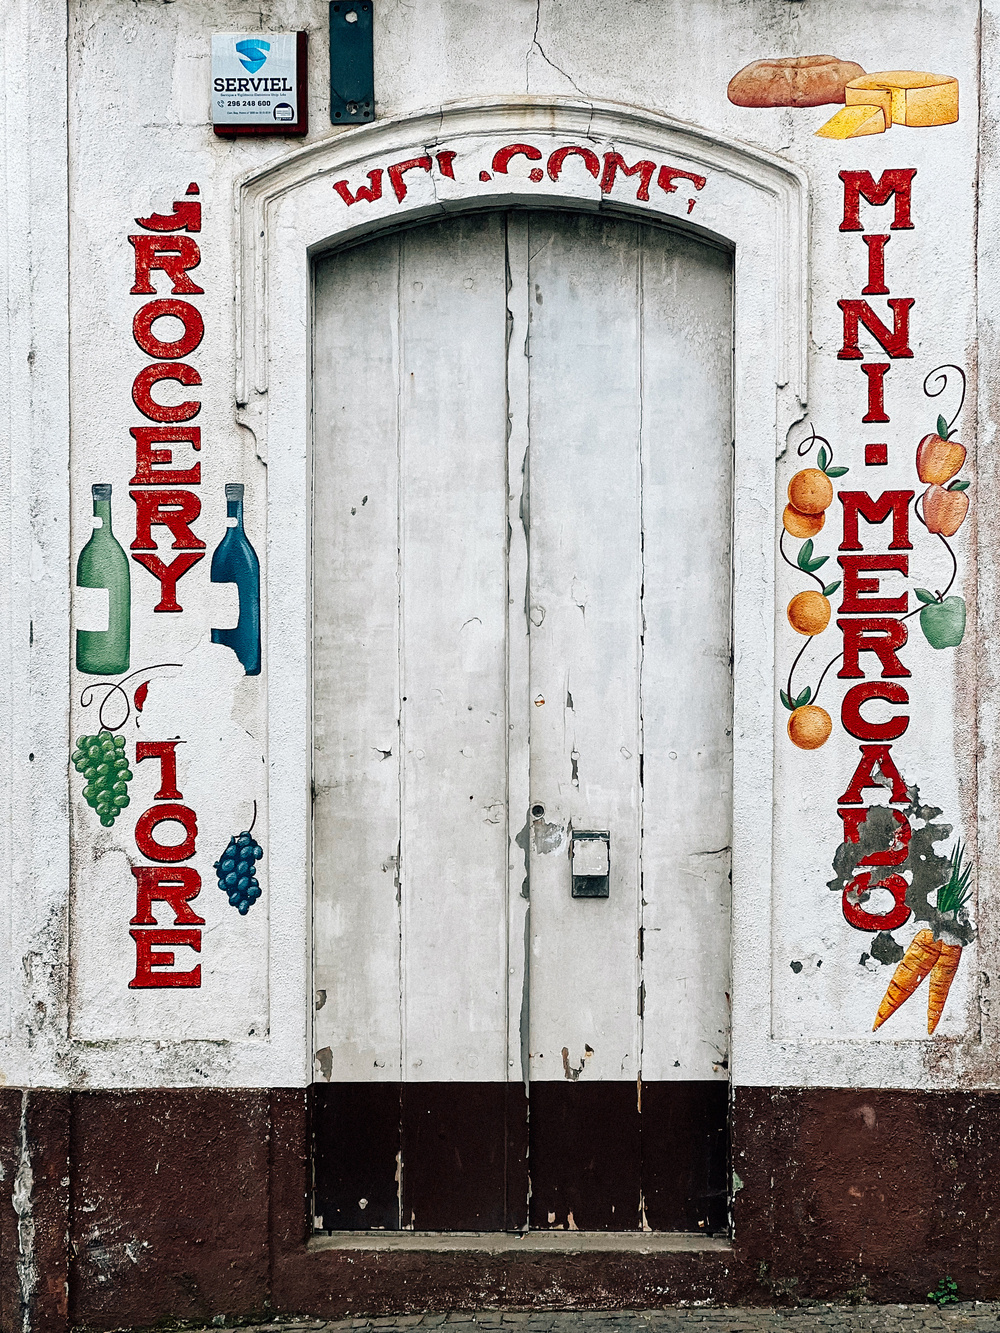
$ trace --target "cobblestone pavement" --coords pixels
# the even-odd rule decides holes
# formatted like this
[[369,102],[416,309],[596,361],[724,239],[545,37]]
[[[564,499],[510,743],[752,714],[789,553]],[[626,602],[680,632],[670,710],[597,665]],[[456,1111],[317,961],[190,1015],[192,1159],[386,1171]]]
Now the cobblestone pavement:
[[959,1303],[940,1310],[930,1304],[845,1306],[818,1304],[787,1309],[698,1307],[632,1311],[518,1312],[483,1311],[370,1318],[361,1317],[332,1321],[287,1318],[264,1324],[244,1326],[215,1322],[197,1333],[363,1333],[368,1330],[440,1329],[440,1333],[825,1333],[833,1328],[840,1333],[1000,1333],[1000,1302]]

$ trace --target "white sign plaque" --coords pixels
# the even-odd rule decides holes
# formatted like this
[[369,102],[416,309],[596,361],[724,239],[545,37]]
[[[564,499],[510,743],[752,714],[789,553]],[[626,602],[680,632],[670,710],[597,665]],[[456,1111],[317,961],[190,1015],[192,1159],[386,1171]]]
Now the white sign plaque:
[[297,54],[297,33],[276,34],[256,32],[215,34],[212,39],[212,120],[215,125],[280,127],[298,121]]

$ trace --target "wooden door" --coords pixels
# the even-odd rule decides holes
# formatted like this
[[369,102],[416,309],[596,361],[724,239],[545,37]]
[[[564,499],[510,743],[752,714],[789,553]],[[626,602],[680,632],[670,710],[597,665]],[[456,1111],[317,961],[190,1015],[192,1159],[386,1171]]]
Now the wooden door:
[[[316,1003],[316,1211],[327,1229],[683,1229],[724,1221],[728,1014],[730,762],[731,263],[724,251],[666,230],[620,219],[542,212],[473,214],[371,241],[317,264],[314,323],[314,932]],[[607,883],[572,875],[599,840],[610,859]]]

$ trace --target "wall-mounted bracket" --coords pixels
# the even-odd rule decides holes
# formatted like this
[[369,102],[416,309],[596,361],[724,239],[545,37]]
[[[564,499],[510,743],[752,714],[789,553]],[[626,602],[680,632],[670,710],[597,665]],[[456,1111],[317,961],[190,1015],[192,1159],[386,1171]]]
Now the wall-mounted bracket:
[[330,41],[331,122],[336,125],[368,122],[374,119],[373,24],[373,0],[331,0],[329,9]]

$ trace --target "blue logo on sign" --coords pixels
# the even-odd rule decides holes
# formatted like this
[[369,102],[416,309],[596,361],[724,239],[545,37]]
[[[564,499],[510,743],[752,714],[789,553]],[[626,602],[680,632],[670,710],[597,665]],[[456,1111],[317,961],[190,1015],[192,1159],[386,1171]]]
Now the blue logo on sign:
[[248,39],[236,43],[236,50],[244,66],[251,74],[255,74],[266,61],[270,45],[267,41],[260,39]]

